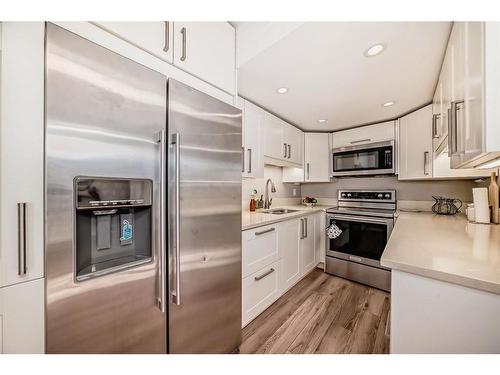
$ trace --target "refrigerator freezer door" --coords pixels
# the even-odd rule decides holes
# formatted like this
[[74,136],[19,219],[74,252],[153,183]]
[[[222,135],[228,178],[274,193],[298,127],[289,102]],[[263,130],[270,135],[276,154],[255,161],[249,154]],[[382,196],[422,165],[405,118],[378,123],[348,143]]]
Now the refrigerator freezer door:
[[[160,171],[161,155],[156,133],[166,129],[166,77],[48,22],[46,40],[46,303],[46,348],[48,353],[165,353],[167,349],[166,316],[158,307],[158,301],[161,297],[159,257]],[[152,236],[151,241],[143,241],[152,247],[152,260],[130,268],[79,282],[75,276],[75,212],[74,180],[76,176],[136,179],[152,180],[152,227],[147,234],[134,232],[134,241],[141,236]],[[103,238],[99,245],[106,248],[109,238]],[[125,238],[120,246],[126,247],[130,240]],[[100,231],[105,232],[105,222]]]
[[237,349],[241,339],[241,133],[241,111],[174,80],[169,79],[168,86],[169,177],[168,191],[169,223],[169,287],[171,300],[169,304],[169,353],[227,353]]

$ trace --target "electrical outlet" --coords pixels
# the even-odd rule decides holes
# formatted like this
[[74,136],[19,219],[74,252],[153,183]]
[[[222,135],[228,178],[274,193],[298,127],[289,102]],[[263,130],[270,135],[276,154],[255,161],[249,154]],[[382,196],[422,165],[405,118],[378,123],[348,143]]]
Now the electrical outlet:
[[297,194],[297,188],[293,188],[292,193],[293,196],[296,196]]

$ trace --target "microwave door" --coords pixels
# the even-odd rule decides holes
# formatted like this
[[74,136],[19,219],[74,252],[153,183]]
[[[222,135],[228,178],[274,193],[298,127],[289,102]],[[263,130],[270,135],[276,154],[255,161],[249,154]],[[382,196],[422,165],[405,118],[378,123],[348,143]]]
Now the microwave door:
[[343,147],[332,150],[332,176],[376,175],[379,174],[395,174],[394,163],[394,141],[387,141],[362,145]]

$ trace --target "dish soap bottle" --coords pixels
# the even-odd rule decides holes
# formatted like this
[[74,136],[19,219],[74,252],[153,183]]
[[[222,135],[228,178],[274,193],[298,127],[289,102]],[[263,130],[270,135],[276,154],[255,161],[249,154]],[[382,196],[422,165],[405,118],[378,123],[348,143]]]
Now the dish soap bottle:
[[489,194],[489,204],[491,207],[491,222],[497,224],[499,223],[499,187],[497,183],[497,179],[496,172],[491,172],[491,178],[488,190]]
[[250,205],[250,212],[255,212],[256,210],[256,203],[255,196],[257,193],[258,192],[254,189],[252,192],[251,196]]

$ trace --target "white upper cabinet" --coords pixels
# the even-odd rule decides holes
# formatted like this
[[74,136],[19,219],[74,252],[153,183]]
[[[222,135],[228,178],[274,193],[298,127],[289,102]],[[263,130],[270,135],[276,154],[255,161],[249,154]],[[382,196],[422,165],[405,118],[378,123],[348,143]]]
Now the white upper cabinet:
[[11,285],[43,277],[44,269],[44,135],[44,22],[39,22],[2,22],[0,98],[1,102],[0,141],[0,287]]
[[329,142],[329,133],[305,133],[304,138],[304,182],[329,182],[330,178],[329,159],[330,159]]
[[352,129],[344,130],[332,133],[332,149],[349,146],[357,145],[390,140],[394,140],[395,136],[395,124],[393,120],[381,123],[375,124]]
[[243,133],[242,137],[243,155],[242,176],[249,178],[264,178],[264,152],[262,139],[262,135],[264,123],[265,112],[257,106],[243,99],[239,98],[239,101],[242,102],[243,116]]
[[173,63],[173,22],[164,21],[166,22],[95,22],[96,25],[112,33],[130,43],[169,63]]
[[264,155],[271,158],[279,160],[286,158],[287,152],[286,146],[283,141],[283,121],[275,116],[271,114],[266,112],[265,116],[263,132],[262,132],[264,144]]
[[236,89],[235,40],[235,30],[229,23],[225,22],[159,22],[95,22],[94,24],[120,38],[167,62],[172,64],[206,82],[234,96]]
[[178,66],[182,69],[224,90],[229,93],[235,93],[236,68],[235,67],[235,30],[228,22],[174,22],[174,64]]
[[432,178],[432,105],[428,105],[399,119],[399,180],[410,179],[427,179]]
[[286,145],[287,149],[287,154],[286,159],[290,162],[298,165],[302,165],[303,161],[304,153],[304,133],[299,129],[284,122],[283,127],[283,140]]
[[271,114],[266,112],[264,119],[264,128],[262,133],[264,141],[264,154],[266,163],[279,166],[291,166],[302,167],[303,161],[304,133],[299,129]]
[[500,112],[498,105],[500,98],[500,74],[498,68],[500,64],[500,22],[455,22],[451,33],[441,71],[437,88],[441,93],[435,92],[433,103],[436,107],[441,96],[441,107],[439,119],[434,128],[434,150],[437,156],[446,149],[450,158],[451,168],[458,169],[478,167],[492,167],[500,165]]
[[480,177],[487,177],[492,170],[488,169],[450,169],[450,159],[448,155],[448,147],[446,142],[442,149],[439,153],[433,153],[432,135],[433,125],[433,105],[429,105],[399,119],[399,171],[398,180],[446,179],[454,179]]

